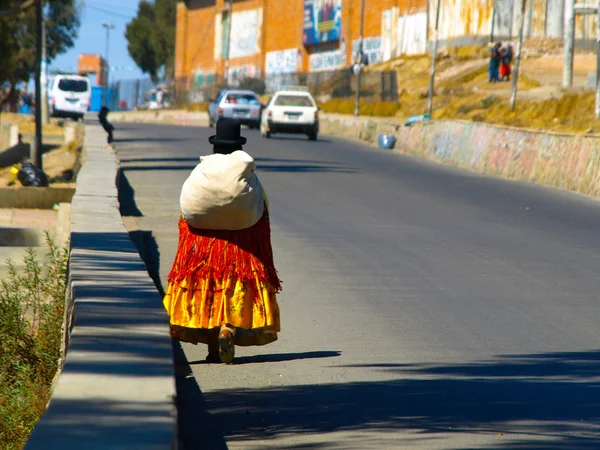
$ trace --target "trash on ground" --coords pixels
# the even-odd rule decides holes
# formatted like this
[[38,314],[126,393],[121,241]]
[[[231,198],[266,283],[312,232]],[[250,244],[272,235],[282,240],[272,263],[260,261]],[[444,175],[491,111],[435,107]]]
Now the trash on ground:
[[415,123],[423,121],[429,121],[430,119],[430,115],[431,114],[427,113],[426,114],[413,116],[409,117],[409,118],[405,124],[405,126],[410,126]]
[[378,139],[379,148],[384,149],[393,149],[396,142],[396,137],[392,135],[383,134],[379,134]]
[[17,176],[22,185],[28,187],[49,187],[49,181],[47,175],[40,169],[36,167],[30,162],[26,162],[22,164]]

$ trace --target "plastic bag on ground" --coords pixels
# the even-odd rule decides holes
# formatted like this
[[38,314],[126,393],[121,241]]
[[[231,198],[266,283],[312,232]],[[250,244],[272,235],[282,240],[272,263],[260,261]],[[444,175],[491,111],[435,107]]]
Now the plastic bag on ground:
[[384,149],[393,149],[396,142],[396,137],[392,135],[380,134],[379,134],[378,138],[378,142],[379,148]]
[[49,181],[47,175],[40,169],[35,166],[31,162],[27,162],[22,164],[20,169],[17,175],[17,178],[23,186],[28,187],[49,187]]

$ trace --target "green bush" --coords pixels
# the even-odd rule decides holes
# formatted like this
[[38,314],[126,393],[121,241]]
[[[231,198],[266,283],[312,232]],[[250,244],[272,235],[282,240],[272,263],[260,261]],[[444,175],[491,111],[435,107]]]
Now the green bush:
[[1,281],[0,288],[0,379],[0,448],[5,450],[22,449],[34,426],[44,412],[50,395],[51,384],[59,368],[62,346],[62,336],[65,296],[67,281],[67,266],[68,254],[66,249],[58,249],[47,234],[48,253],[45,264],[41,263],[32,249],[27,250],[28,254],[24,259],[25,269],[18,273],[12,261],[7,261],[9,272],[8,278]]

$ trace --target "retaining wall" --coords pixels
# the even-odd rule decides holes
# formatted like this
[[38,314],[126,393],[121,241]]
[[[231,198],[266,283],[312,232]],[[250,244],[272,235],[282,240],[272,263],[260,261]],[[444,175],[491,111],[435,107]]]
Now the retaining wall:
[[419,123],[409,127],[388,119],[368,119],[337,115],[328,115],[321,120],[321,129],[323,133],[364,141],[375,144],[380,133],[392,134],[397,137],[395,150],[407,154],[426,158],[483,173],[560,188],[594,196],[600,195],[600,137],[591,135],[575,135],[550,133],[468,122],[450,121],[436,121]]
[[189,126],[208,126],[208,113],[204,112],[190,112],[183,110],[156,110],[152,111],[123,111],[111,112],[108,117],[111,122],[149,123],[155,123],[176,125]]
[[72,200],[67,318],[68,329],[68,349],[63,369],[56,383],[48,409],[36,427],[26,446],[26,450],[81,449],[134,449],[169,450],[177,447],[177,419],[175,405],[175,387],[172,348],[167,316],[158,293],[120,217],[116,182],[119,165],[115,153],[105,148],[105,134],[99,126],[87,126],[84,149],[85,163],[78,176],[76,192]]

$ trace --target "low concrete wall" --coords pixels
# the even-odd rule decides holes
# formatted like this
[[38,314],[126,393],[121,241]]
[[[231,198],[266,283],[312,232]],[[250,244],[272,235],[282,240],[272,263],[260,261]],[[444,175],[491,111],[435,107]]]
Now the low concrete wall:
[[99,126],[87,126],[84,150],[86,163],[78,175],[76,193],[72,200],[67,321],[69,326],[68,349],[62,372],[56,383],[48,409],[36,427],[26,446],[27,450],[78,449],[149,449],[164,450],[177,448],[177,419],[174,401],[176,393],[175,388],[172,347],[167,318],[161,299],[120,217],[116,181],[119,163],[114,152],[104,148],[105,136]]
[[0,123],[0,153],[9,148],[15,146],[19,143],[19,126],[7,123]]
[[154,111],[135,111],[113,112],[109,113],[109,120],[113,122],[148,123],[154,123],[189,126],[208,126],[208,114],[205,112],[188,112],[184,110],[158,110]]
[[0,208],[44,209],[51,209],[54,204],[66,203],[70,203],[75,193],[75,188],[67,187],[0,187]]
[[397,121],[381,119],[376,120],[337,115],[326,115],[321,122],[322,133],[360,140],[375,144],[380,133],[392,134],[397,137],[396,150],[406,154],[423,157],[447,164],[469,169],[482,173],[518,180],[536,183],[595,196],[600,195],[600,136],[574,135],[539,132],[470,122],[446,121],[436,121],[419,123],[407,128]]

